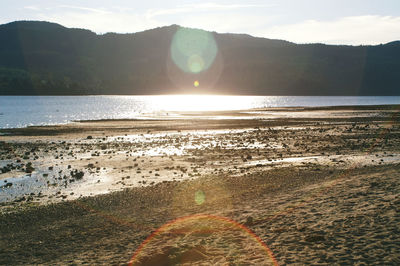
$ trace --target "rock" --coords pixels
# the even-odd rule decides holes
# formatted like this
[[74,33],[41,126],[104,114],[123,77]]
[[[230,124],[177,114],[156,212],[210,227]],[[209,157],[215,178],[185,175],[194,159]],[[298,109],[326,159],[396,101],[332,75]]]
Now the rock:
[[6,173],[10,171],[11,171],[8,167],[4,166],[4,167],[0,169],[1,171],[1,173]]
[[377,182],[371,182],[370,184],[370,188],[374,188],[379,186],[379,183]]
[[27,163],[25,171],[27,173],[32,173],[35,169],[33,167],[31,162]]
[[308,242],[319,242],[324,241],[326,240],[324,235],[320,234],[311,234],[306,236],[305,236],[304,240]]
[[250,226],[254,224],[254,220],[252,216],[248,216],[245,223],[246,226]]
[[84,172],[75,170],[76,171],[71,171],[71,177],[76,179],[79,180],[83,178],[84,174]]
[[13,183],[9,182],[5,184],[4,187],[5,188],[7,188],[12,187]]

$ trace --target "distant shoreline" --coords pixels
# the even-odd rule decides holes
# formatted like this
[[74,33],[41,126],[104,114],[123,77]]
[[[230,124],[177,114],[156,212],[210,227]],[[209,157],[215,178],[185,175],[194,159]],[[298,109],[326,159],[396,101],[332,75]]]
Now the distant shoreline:
[[[43,128],[74,123],[100,122],[115,121],[152,121],[178,119],[188,119],[191,117],[219,116],[221,119],[225,116],[232,116],[238,118],[247,118],[245,114],[248,112],[283,112],[322,111],[345,110],[343,111],[358,110],[366,110],[370,109],[381,110],[400,110],[400,104],[389,104],[358,104],[360,105],[351,104],[324,106],[300,106],[256,108],[248,108],[233,110],[205,111],[157,111],[138,114],[133,117],[104,118],[82,119],[69,119],[67,118],[63,121],[45,122],[45,117],[40,123],[40,117],[37,122],[33,121],[30,121],[31,125],[26,125],[26,122],[21,121],[21,126],[6,126],[6,118],[11,119],[7,113],[6,107],[0,111],[0,133],[9,132],[18,129],[37,127]],[[48,116],[62,117],[69,113],[64,113],[66,109],[56,110],[52,111],[50,109],[46,112]],[[17,123],[19,116],[22,116],[26,121],[27,117],[21,115],[15,115],[13,123]],[[46,110],[50,108],[45,105],[41,109]],[[41,112],[40,106],[35,108]],[[34,113],[28,113],[28,115],[34,115]],[[16,103],[11,107],[15,108]],[[28,100],[30,96],[26,96]],[[7,100],[3,98],[5,103]],[[50,107],[51,108],[58,108],[56,107]]]

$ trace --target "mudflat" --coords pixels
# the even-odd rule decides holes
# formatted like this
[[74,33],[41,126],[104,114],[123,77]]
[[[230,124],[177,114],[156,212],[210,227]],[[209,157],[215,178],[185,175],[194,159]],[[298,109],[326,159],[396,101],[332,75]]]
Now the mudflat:
[[399,106],[346,106],[319,108],[278,108],[224,112],[199,112],[173,113],[163,116],[132,120],[81,121],[64,125],[0,130],[0,256],[0,263],[9,265],[32,264],[126,264],[130,262],[135,265],[216,264],[354,264],[358,263],[395,265],[400,263],[398,235],[400,231],[400,125]]

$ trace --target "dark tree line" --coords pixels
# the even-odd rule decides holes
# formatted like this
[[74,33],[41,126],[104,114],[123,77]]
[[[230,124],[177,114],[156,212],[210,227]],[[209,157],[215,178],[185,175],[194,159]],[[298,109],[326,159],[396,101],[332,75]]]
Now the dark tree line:
[[[259,38],[238,34],[222,34],[212,33],[218,46],[217,66],[209,68],[208,72],[197,75],[185,73],[173,65],[170,58],[170,45],[174,34],[179,27],[174,25],[132,34],[119,34],[111,33],[99,35],[87,30],[79,29],[70,29],[54,23],[23,21],[0,25],[0,95],[69,95],[106,94],[143,94],[190,93],[223,93],[257,95],[400,95],[400,41],[376,46],[340,46],[317,44],[300,45],[284,41]],[[201,87],[196,88],[191,84],[196,79],[200,80]]]

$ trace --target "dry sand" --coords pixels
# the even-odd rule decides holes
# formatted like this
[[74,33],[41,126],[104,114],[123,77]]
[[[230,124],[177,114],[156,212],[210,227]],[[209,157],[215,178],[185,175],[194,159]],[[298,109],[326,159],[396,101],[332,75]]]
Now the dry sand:
[[237,112],[179,113],[173,119],[162,117],[156,120],[121,120],[76,122],[68,125],[1,130],[4,135],[0,137],[1,199],[0,230],[0,264],[14,265],[29,264],[116,264],[153,265],[308,264],[357,264],[396,265],[400,264],[398,235],[400,228],[399,201],[400,183],[400,128],[398,106],[306,108],[286,108]]

